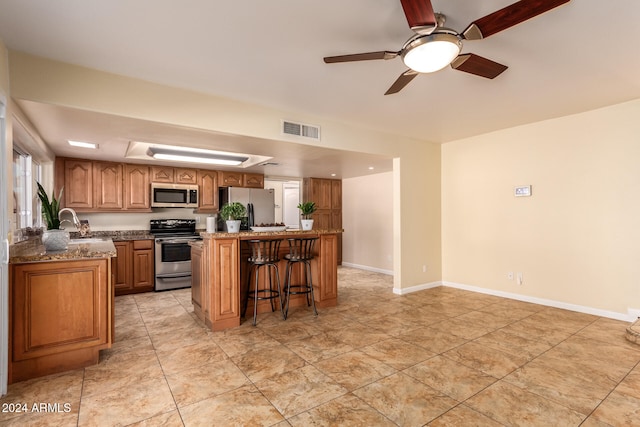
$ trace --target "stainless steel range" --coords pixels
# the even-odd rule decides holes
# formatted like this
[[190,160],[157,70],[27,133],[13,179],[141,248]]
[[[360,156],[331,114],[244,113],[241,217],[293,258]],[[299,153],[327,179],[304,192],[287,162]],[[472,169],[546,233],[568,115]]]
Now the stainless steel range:
[[195,231],[196,219],[160,219],[150,221],[150,232],[155,238],[155,290],[158,291],[191,287],[191,252],[190,241],[202,239]]

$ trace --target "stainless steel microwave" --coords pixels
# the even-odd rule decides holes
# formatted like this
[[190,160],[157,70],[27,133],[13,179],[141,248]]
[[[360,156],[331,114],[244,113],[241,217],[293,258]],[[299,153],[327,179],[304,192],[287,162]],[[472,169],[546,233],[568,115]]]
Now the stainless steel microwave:
[[198,186],[195,185],[158,183],[151,183],[151,207],[173,207],[194,208],[198,208]]

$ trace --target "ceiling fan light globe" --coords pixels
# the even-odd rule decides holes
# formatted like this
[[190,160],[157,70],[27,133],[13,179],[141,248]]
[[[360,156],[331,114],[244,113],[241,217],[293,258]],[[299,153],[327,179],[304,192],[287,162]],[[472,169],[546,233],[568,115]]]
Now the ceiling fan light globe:
[[408,42],[403,49],[402,59],[406,66],[417,72],[424,73],[431,73],[442,69],[451,63],[459,54],[462,48],[462,41],[458,35],[445,32],[438,32],[433,34],[414,38]]

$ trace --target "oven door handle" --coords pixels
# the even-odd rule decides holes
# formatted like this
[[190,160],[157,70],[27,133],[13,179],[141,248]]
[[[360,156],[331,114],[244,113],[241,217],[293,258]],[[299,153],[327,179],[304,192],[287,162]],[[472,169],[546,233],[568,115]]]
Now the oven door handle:
[[190,271],[189,273],[173,273],[157,275],[156,278],[169,280],[170,279],[180,279],[193,276],[192,275]]
[[202,239],[196,238],[190,238],[180,239],[171,238],[167,239],[157,239],[156,242],[162,244],[168,243],[169,244],[180,244],[187,243],[190,241],[200,240]]

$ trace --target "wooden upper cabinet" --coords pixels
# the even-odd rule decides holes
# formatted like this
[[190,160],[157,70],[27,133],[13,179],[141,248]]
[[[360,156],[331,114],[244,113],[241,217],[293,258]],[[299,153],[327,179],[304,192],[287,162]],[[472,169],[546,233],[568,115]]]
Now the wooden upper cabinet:
[[218,178],[219,186],[223,187],[227,187],[231,186],[235,187],[258,188],[264,188],[264,174],[246,173],[231,171],[218,171]]
[[165,166],[151,166],[151,182],[174,183],[174,168]]
[[124,171],[125,178],[124,187],[124,208],[130,210],[136,209],[143,210],[150,210],[150,182],[149,167],[144,165],[124,164]]
[[331,180],[331,209],[342,209],[342,184],[341,180]]
[[64,183],[64,206],[83,212],[89,212],[133,210],[150,210],[150,174],[148,166],[142,165],[64,158],[56,159],[56,180]]
[[197,171],[194,169],[180,168],[176,168],[168,166],[151,166],[151,182],[158,183],[194,184],[197,184]]
[[91,209],[94,207],[93,198],[93,166],[91,160],[82,160],[68,159],[64,161],[64,189],[63,194],[64,202],[64,206],[75,209]]
[[114,210],[123,209],[123,167],[121,163],[94,162],[93,167],[93,174],[94,184],[93,182],[95,208],[99,209]]
[[203,212],[217,212],[219,208],[218,195],[218,172],[210,170],[198,170],[197,175],[197,183],[199,187],[199,206],[198,211]]
[[331,209],[332,199],[332,180],[315,178],[308,178],[308,185],[310,188],[310,196],[308,192],[304,201],[311,201],[316,203],[316,207],[320,210],[325,209]]
[[315,202],[318,210],[326,210],[324,209],[338,210],[342,210],[342,184],[341,180],[333,179],[311,178],[304,178],[303,197],[304,201],[310,201]]
[[245,173],[243,177],[244,183],[244,187],[253,188],[264,188],[264,175],[260,174],[253,174]]
[[182,184],[197,184],[197,171],[194,169],[174,168],[174,175],[175,183]]
[[224,186],[235,186],[240,187],[244,186],[244,179],[243,173],[230,171],[219,171],[219,185]]
[[[317,211],[311,216],[314,220],[313,229],[342,229],[342,181],[337,179],[309,178],[303,179],[303,200],[315,202],[317,206]],[[342,234],[336,236],[337,242],[337,246],[336,255],[338,264],[342,263]]]

